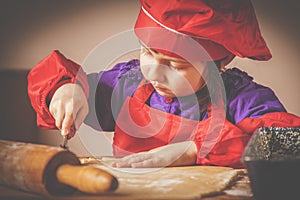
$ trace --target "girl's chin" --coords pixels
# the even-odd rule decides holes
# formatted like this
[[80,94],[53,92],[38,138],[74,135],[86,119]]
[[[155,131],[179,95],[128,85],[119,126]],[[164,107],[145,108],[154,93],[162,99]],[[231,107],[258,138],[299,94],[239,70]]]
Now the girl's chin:
[[169,98],[173,98],[177,96],[171,92],[157,90],[156,91],[159,95]]
[[162,90],[156,89],[157,93],[161,95],[162,96],[169,98],[172,98],[177,97],[171,92],[166,90]]
[[176,95],[170,91],[168,90],[162,90],[156,89],[157,93],[162,96],[169,98],[181,97],[186,96],[193,94],[195,93],[178,93],[178,95]]
[[182,96],[186,96],[191,94],[193,93],[187,93],[187,91],[179,91],[175,94],[177,94],[176,96],[171,90],[164,88],[154,87],[158,94],[165,97],[169,98],[173,98]]

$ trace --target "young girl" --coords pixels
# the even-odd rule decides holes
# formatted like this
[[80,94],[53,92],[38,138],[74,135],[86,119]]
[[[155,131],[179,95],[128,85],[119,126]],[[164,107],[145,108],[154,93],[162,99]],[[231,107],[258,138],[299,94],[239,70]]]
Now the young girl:
[[251,136],[261,126],[300,127],[300,118],[287,112],[271,89],[255,83],[250,76],[236,68],[225,70],[225,66],[236,56],[260,60],[270,60],[271,55],[260,33],[254,11],[250,1],[195,1],[191,0],[181,1],[164,0],[166,1],[141,0],[141,9],[135,27],[135,32],[141,43],[140,59],[117,64],[110,70],[86,75],[79,65],[66,58],[60,52],[55,51],[35,66],[28,75],[28,92],[33,107],[37,113],[38,126],[61,129],[63,135],[71,138],[83,122],[98,130],[114,131],[113,151],[114,155],[124,157],[119,161],[113,163],[113,167],[149,167],[195,165],[215,165],[237,167],[243,167],[240,157]]

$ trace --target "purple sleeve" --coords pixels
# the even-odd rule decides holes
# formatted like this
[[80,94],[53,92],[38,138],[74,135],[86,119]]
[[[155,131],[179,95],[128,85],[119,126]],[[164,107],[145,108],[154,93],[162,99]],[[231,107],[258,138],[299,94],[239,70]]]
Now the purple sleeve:
[[122,106],[127,96],[131,96],[134,92],[142,78],[139,66],[139,60],[132,60],[125,63],[120,63],[116,65],[110,70],[97,73],[93,73],[88,75],[88,81],[90,89],[90,94],[88,99],[89,107],[89,113],[85,120],[85,124],[86,124],[97,130],[109,131],[113,131],[115,127],[115,121]]
[[252,77],[251,77],[246,73],[236,68],[228,70],[222,75],[225,85],[227,97],[227,111],[228,115],[227,117],[231,122],[235,124],[248,117],[253,118],[257,118],[267,113],[276,112],[286,112],[286,110],[274,93],[270,88],[260,85],[254,82]]

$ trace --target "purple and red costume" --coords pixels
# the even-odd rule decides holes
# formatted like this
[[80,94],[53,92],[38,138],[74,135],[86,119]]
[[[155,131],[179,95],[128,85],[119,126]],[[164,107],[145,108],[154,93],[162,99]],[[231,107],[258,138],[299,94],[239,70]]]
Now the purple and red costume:
[[[37,125],[47,128],[56,128],[54,119],[49,112],[48,105],[56,89],[65,83],[77,83],[81,85],[88,99],[90,111],[84,122],[96,129],[115,132],[114,139],[114,155],[121,156],[131,153],[145,151],[172,143],[190,140],[195,142],[198,150],[196,163],[200,165],[215,165],[236,167],[242,167],[241,156],[247,143],[252,135],[261,126],[300,127],[300,118],[287,112],[271,89],[255,83],[250,76],[236,68],[225,71],[221,75],[225,87],[226,95],[225,103],[221,105],[227,108],[225,114],[211,108],[213,104],[206,100],[208,95],[205,87],[196,92],[197,102],[192,101],[190,96],[180,97],[171,99],[161,96],[143,79],[138,60],[133,60],[115,65],[111,70],[87,75],[81,69],[79,65],[66,58],[58,51],[54,52],[34,67],[28,77],[28,92],[33,107],[37,113]],[[148,47],[166,55],[181,58],[187,56],[200,61],[217,61],[221,59],[228,64],[234,56],[245,57],[257,60],[267,60],[272,57],[260,32],[254,10],[250,0],[236,1],[222,1],[166,0],[162,1],[152,0],[141,0],[141,10],[135,25],[135,32],[139,39]],[[199,45],[206,51],[198,51]],[[196,41],[196,46],[191,45],[191,41]]]
[[[33,107],[37,113],[37,122],[39,126],[51,129],[56,128],[54,119],[49,112],[48,105],[52,95],[58,87],[67,82],[77,83],[82,86],[88,99],[90,112],[84,122],[96,129],[115,132],[114,139],[114,155],[121,156],[136,152],[146,151],[161,146],[180,141],[193,140],[197,146],[199,154],[197,160],[197,164],[204,165],[216,165],[236,167],[243,167],[240,158],[247,143],[252,135],[259,127],[266,126],[295,127],[300,126],[300,118],[288,113],[270,88],[265,87],[254,82],[251,77],[237,68],[230,69],[222,73],[222,78],[225,86],[227,101],[226,105],[227,109],[225,122],[223,123],[212,148],[204,157],[200,155],[212,119],[209,113],[210,102],[197,105],[191,102],[189,96],[170,99],[159,95],[150,84],[144,83],[138,60],[133,60],[115,65],[111,70],[86,75],[81,69],[79,65],[65,58],[59,51],[55,51],[34,67],[28,76],[28,91]],[[196,94],[200,99],[206,95],[202,88]]]

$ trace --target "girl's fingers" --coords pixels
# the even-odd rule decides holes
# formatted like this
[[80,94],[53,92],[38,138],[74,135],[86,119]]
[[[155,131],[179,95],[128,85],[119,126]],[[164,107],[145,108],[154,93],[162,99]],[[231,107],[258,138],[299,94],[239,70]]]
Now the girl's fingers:
[[[62,130],[63,130],[67,131],[62,135],[67,135],[69,139],[73,137],[81,124],[82,124],[88,112],[88,106],[84,107],[75,105],[71,105],[66,107],[66,113],[63,121]],[[74,118],[75,115],[75,120]]]
[[[136,154],[130,155],[123,158],[119,161],[114,162],[112,165],[114,167],[124,168],[125,167],[136,167],[140,166],[149,167],[151,166],[146,166],[146,165],[150,164],[153,157],[151,154],[147,153],[138,153]],[[153,166],[152,164],[150,165]]]
[[71,134],[71,126],[73,125],[74,121],[72,109],[65,108],[67,109],[63,120],[62,123],[62,129],[61,127],[62,132],[61,132],[63,136],[67,136],[70,132]]
[[57,101],[53,101],[53,103],[52,101],[49,107],[49,110],[51,114],[55,120],[55,124],[58,129],[61,129],[62,127],[62,123],[65,113],[65,111],[62,105],[62,104],[57,103]]
[[76,130],[74,124],[71,126],[71,129],[68,135],[67,134],[67,139],[70,139],[75,136]]
[[62,125],[64,117],[65,117],[65,113],[61,111],[59,112],[57,112],[54,117],[55,119],[55,124],[58,129],[62,129]]
[[[81,86],[74,84],[65,84],[58,88],[54,94],[51,101],[49,106],[49,110],[55,120],[55,124],[57,128],[61,130],[61,134],[70,138],[74,136],[76,131],[79,127],[85,118],[88,112],[88,105],[87,100]],[[74,126],[74,129],[72,130],[71,126]]]
[[134,168],[145,168],[158,167],[159,165],[159,163],[156,163],[155,159],[153,158],[145,160],[144,160],[140,162],[136,162],[131,164],[131,167]]
[[83,122],[88,113],[88,107],[86,106],[82,107],[81,107],[78,112],[77,111],[76,117],[74,121],[74,125],[76,130],[78,130],[80,126]]
[[152,156],[151,154],[147,153],[139,153],[141,154],[136,154],[131,156],[127,158],[125,158],[126,161],[132,163],[140,162],[151,158]]

